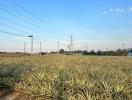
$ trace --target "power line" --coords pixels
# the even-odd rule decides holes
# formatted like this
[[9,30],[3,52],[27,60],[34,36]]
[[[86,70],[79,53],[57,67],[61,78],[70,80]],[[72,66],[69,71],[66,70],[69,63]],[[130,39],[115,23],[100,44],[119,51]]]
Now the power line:
[[[18,12],[14,12],[15,11],[7,7],[6,7],[6,9],[5,8],[0,7],[0,10],[4,11],[5,12],[11,15],[16,17],[16,18],[18,18],[19,20],[25,21],[27,23],[31,25],[33,25],[35,28],[36,26],[34,26],[34,25],[37,25],[33,23],[34,22],[27,19],[27,17],[24,16],[25,16],[20,14],[21,16],[20,17]],[[7,10],[8,9],[8,10]],[[17,13],[17,14],[16,13]],[[22,17],[23,16],[23,17]]]
[[[19,16],[15,14],[14,14],[14,9],[10,8],[9,6],[4,5],[7,9],[2,8],[0,6],[1,10],[3,10],[5,12],[13,16],[17,17],[17,18],[21,19],[23,21],[24,20],[24,21],[29,23],[34,26],[34,23],[31,22],[29,22],[29,20],[24,19],[27,18],[26,16],[22,15],[23,17],[22,18]],[[53,39],[54,38],[46,34],[44,35],[47,36],[50,40],[55,40],[56,41],[55,39]],[[15,13],[20,14],[18,11],[15,10]],[[51,33],[49,31],[46,31],[47,33]],[[39,34],[40,35],[42,36],[42,34]],[[35,33],[38,33],[38,32],[35,32]],[[11,10],[11,12],[9,10]],[[23,18],[24,16],[25,18]],[[15,25],[16,23],[14,23]],[[35,24],[35,26],[37,25]],[[8,9],[8,10],[7,10]],[[13,12],[13,13],[12,12]],[[29,18],[28,19],[29,19]],[[36,28],[36,27],[35,27]],[[18,30],[18,29],[17,29]],[[25,33],[25,32],[24,32]],[[38,35],[38,34],[37,34]]]
[[[11,42],[15,43],[19,41],[18,40],[14,38],[14,39],[9,38],[11,39],[7,38],[9,39],[5,38],[0,38],[0,40],[5,41]],[[19,37],[21,36],[16,36]],[[0,33],[1,35],[1,31]],[[9,34],[8,33],[8,35],[9,35]]]
[[44,20],[40,18],[37,16],[35,16],[37,15],[31,12],[31,11],[20,5],[17,1],[13,0],[11,1],[20,8],[27,13],[31,15],[35,18],[36,18],[42,23],[47,25],[48,28],[49,26],[54,28],[55,29],[57,28],[49,24]]
[[[20,19],[23,21],[23,18],[25,22],[29,21],[29,20],[25,20],[25,18],[22,17],[17,15],[17,14],[21,14],[17,12],[17,14],[14,14],[14,11],[9,11],[9,10],[14,10],[9,8],[8,6],[7,8],[9,9],[8,11],[7,9],[4,9],[4,8],[0,7],[2,11],[2,10],[7,13]],[[23,33],[29,33],[20,29],[18,29],[11,26],[5,24],[6,24],[0,23],[1,25],[3,25],[15,30],[17,30],[17,31],[23,31]],[[23,35],[18,35],[18,34],[10,33],[11,32],[1,31],[1,33],[4,33],[5,34],[15,35],[15,36],[24,36],[24,37],[28,37]],[[13,24],[18,24],[13,22],[13,21],[9,21],[12,22]],[[30,24],[34,25],[34,23],[30,22]],[[49,39],[51,39],[52,41],[57,41],[52,39],[51,39],[51,37]],[[49,33],[48,31],[45,31]],[[31,50],[33,52],[33,49]],[[13,13],[12,13],[13,12]],[[24,17],[25,17],[25,16]],[[4,17],[3,18],[4,18]],[[28,23],[29,23],[29,22]],[[36,32],[37,33],[37,32]],[[49,37],[49,36],[48,36]],[[33,43],[32,43],[33,44]],[[33,48],[33,47],[32,47]]]
[[[9,5],[1,4],[2,6],[6,7],[6,9],[2,8],[2,10],[4,10],[4,11],[8,11],[8,14],[10,12],[10,13],[13,12],[14,13],[15,12],[15,15],[17,13],[17,15],[20,15],[23,16],[22,19],[24,19],[24,21],[28,22],[29,23],[34,26],[35,28],[38,27],[40,29],[46,32],[51,34],[51,32],[49,32],[48,30],[44,29],[41,27],[43,25],[35,24],[35,23],[33,23],[34,21],[30,21],[32,19],[22,14],[15,9],[14,9],[8,6]],[[9,9],[7,10],[7,9]],[[9,11],[9,10],[11,10]],[[0,7],[1,8],[1,7]],[[11,12],[10,11],[11,11]],[[31,15],[31,14],[30,14]],[[33,15],[32,15],[33,16]],[[37,18],[38,19],[38,18]],[[28,19],[28,20],[27,20]],[[38,32],[37,32],[38,33]],[[53,34],[53,33],[52,34]]]
[[[0,18],[12,23],[20,27],[27,28],[26,26],[16,23],[13,21],[5,17],[1,16],[0,17]],[[17,29],[15,30],[24,31],[17,28],[15,28],[11,26],[5,24],[3,25],[5,25],[10,28]],[[35,32],[33,30],[27,29],[30,31]],[[29,32],[23,31],[25,32],[23,33],[31,33]],[[3,23],[1,23],[2,25],[4,24]],[[36,31],[36,33],[37,33],[37,32]]]
[[29,36],[17,34],[5,31],[0,30],[0,33],[7,34],[20,37],[27,37]]
[[[9,32],[5,31],[1,31],[0,29],[0,33],[7,34],[20,37],[30,37],[31,39],[31,56],[33,53],[33,40],[34,40],[36,40],[32,38],[34,37],[32,35],[30,36],[21,35]],[[26,50],[26,43],[24,43],[24,53]],[[40,51],[41,49],[41,43],[43,42],[40,42]],[[60,43],[59,41],[58,49],[59,51],[59,47]]]
[[[11,8],[6,7],[6,9],[1,7],[0,7],[0,10],[4,11],[5,12],[11,15],[14,17],[14,16],[20,20],[25,21],[27,23],[28,22],[28,24],[30,24],[34,26],[34,23],[30,22],[30,20],[27,20],[27,18],[26,19],[24,15],[22,15],[23,17],[19,16],[19,13],[17,11],[14,13],[14,10],[11,9]],[[8,10],[7,9],[8,9]],[[16,13],[17,13],[17,14]],[[18,14],[18,15],[17,14]]]
[[32,32],[34,31],[28,28],[28,30],[27,27],[23,25],[17,23],[5,17],[1,16],[0,17],[0,18],[13,24],[18,26],[22,28],[22,27],[27,30],[30,31],[32,31]]
[[[21,9],[32,16],[38,20],[42,23],[46,24],[47,26],[46,28],[50,29],[48,28],[49,26],[55,28],[57,28],[49,24],[45,21],[37,16],[35,16],[37,15],[31,12],[31,11],[20,5],[21,4],[17,2],[19,1],[13,0],[12,1],[13,3]],[[49,32],[49,30],[44,29],[45,31],[46,32],[50,34],[52,33],[53,34],[55,33]],[[54,38],[55,37],[49,36],[50,38]]]
[[8,25],[0,22],[0,25],[2,25],[14,30],[16,30],[27,34],[28,32],[22,30]]
[[[19,18],[19,17],[15,15],[4,9],[4,11],[10,14]],[[12,27],[8,26],[8,27],[12,28],[14,27]],[[14,28],[17,30],[19,29]],[[26,33],[28,33],[27,31]],[[1,7],[0,6],[0,8],[1,8]],[[22,19],[21,18],[21,20],[22,20]],[[25,33],[25,32],[24,31],[24,33]],[[37,32],[36,31],[36,33],[37,33]],[[49,36],[48,37],[49,39]],[[51,38],[51,37],[50,36],[50,38]]]
[[[0,7],[0,10],[2,10],[7,13],[20,19],[21,20],[26,22],[27,24],[27,21],[29,25],[30,24],[34,26],[35,25],[37,25],[31,22],[28,21],[30,20],[25,20],[25,17],[24,20],[22,16],[22,18],[19,16],[11,12],[10,11]],[[47,36],[49,38],[54,38],[46,34],[44,35]],[[46,32],[50,33],[47,31],[46,31]],[[38,33],[39,32],[34,32],[37,33]],[[35,26],[35,28],[36,28],[36,27]],[[37,34],[37,35],[38,35],[39,34]],[[41,35],[41,34],[40,33],[40,35]]]

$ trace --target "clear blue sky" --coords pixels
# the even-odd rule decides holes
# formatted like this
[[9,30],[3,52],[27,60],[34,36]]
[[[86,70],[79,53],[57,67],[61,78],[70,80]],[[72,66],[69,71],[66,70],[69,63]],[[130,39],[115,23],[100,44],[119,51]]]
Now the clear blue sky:
[[[114,49],[121,48],[124,40],[126,44],[126,49],[132,46],[132,0],[12,0],[0,0],[0,31],[5,31],[17,34],[26,35],[33,34],[36,41],[34,47],[36,51],[39,50],[39,46],[38,41],[43,41],[44,42],[43,46],[43,50],[57,50],[57,45],[56,41],[62,41],[61,47],[66,49],[66,45],[68,45],[70,38],[70,34],[73,34],[75,49],[85,49],[87,48],[97,50]],[[28,38],[12,36],[7,34],[0,33],[0,51],[23,51],[23,43],[26,42],[29,51],[30,42]],[[17,4],[12,1],[16,1],[22,7],[27,9],[33,13],[35,17],[25,11],[16,5]],[[44,22],[40,21],[41,18]]]

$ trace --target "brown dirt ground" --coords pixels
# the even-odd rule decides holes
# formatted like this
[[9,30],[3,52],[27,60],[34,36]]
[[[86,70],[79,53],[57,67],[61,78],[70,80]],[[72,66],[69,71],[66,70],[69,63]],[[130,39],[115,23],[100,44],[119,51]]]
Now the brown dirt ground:
[[0,90],[0,100],[36,100],[36,98],[32,96],[24,94],[19,92],[8,90]]

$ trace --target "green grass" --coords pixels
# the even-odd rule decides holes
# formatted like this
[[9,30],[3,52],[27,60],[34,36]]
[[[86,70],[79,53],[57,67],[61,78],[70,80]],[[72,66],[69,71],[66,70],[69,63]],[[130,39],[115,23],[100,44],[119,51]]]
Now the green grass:
[[43,99],[64,100],[132,100],[132,58],[130,57],[108,57],[86,56],[65,56],[51,55],[49,56],[45,56],[41,57],[37,56],[28,57],[0,57],[0,87],[3,88],[8,88],[12,89],[16,91],[22,92],[26,94],[33,95],[39,98]]

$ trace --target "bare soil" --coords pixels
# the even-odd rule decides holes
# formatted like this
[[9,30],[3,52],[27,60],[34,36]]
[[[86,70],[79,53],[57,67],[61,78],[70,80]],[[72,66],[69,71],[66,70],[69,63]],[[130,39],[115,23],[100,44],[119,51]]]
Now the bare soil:
[[0,100],[35,100],[36,98],[30,95],[27,95],[19,92],[8,90],[0,90]]

